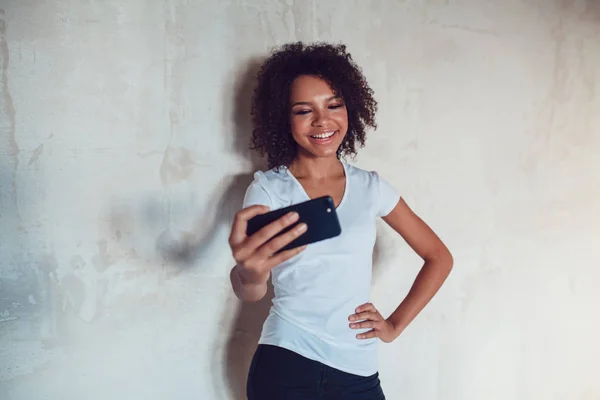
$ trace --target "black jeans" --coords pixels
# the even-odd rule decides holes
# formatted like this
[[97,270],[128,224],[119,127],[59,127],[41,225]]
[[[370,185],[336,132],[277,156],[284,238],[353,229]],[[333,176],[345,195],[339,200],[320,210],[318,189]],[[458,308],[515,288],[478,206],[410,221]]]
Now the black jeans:
[[265,345],[259,345],[255,353],[250,366],[247,387],[248,400],[386,400],[381,387],[378,373],[367,377],[346,373],[309,359],[289,350],[277,346]]

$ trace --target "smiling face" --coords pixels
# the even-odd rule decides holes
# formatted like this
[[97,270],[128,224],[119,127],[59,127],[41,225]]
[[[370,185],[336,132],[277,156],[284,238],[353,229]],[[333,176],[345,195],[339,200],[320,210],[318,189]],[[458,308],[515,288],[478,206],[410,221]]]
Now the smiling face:
[[314,76],[303,75],[296,78],[292,84],[290,97],[291,107],[290,123],[292,136],[298,145],[299,154],[312,157],[334,157],[347,132],[348,126],[348,116],[346,107],[342,98],[336,95],[326,81]]

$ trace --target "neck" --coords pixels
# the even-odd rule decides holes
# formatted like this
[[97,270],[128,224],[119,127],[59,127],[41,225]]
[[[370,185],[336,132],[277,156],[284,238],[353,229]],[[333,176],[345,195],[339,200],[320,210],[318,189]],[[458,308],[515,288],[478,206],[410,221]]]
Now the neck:
[[340,168],[342,167],[340,162],[335,155],[331,157],[322,158],[308,157],[299,153],[297,156],[289,167],[290,172],[298,178],[321,179],[330,177],[339,174]]

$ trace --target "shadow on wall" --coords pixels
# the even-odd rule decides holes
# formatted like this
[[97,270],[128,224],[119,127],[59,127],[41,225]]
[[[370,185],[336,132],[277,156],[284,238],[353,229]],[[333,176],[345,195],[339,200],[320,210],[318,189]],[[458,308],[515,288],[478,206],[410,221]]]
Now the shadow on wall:
[[[257,152],[249,149],[252,126],[250,118],[251,106],[251,99],[255,85],[255,77],[262,63],[262,59],[253,59],[246,63],[244,68],[238,76],[231,93],[225,93],[226,102],[223,109],[232,109],[232,113],[225,116],[224,126],[229,126],[232,120],[234,124],[234,134],[232,140],[232,149],[235,154],[247,159],[250,163],[252,172],[247,174],[241,174],[225,178],[230,182],[223,193],[214,197],[207,209],[217,210],[217,214],[212,219],[212,226],[207,227],[207,216],[203,215],[195,225],[197,229],[186,238],[172,238],[167,233],[157,239],[156,248],[160,255],[171,265],[175,265],[179,267],[190,267],[209,250],[213,247],[213,241],[218,239],[214,233],[221,226],[226,224],[229,230],[236,212],[241,208],[246,189],[252,181],[254,171],[265,168],[265,163]],[[205,232],[200,238],[195,236],[197,232]]]
[[[273,296],[273,288],[269,282],[269,289],[266,296],[260,301],[255,303],[241,302],[236,314],[233,318],[233,324],[228,336],[224,358],[222,352],[215,351],[215,365],[225,363],[225,379],[229,392],[229,399],[246,399],[245,391],[248,369],[259,339],[263,324],[268,314]],[[234,115],[231,116],[235,122],[235,139],[233,145],[235,151],[249,160],[252,166],[253,171],[266,168],[265,163],[255,151],[249,150],[249,143],[252,126],[250,117],[252,96],[256,82],[255,77],[262,63],[263,59],[254,59],[247,63],[245,68],[240,74],[236,82]],[[234,197],[230,197],[229,201],[234,202],[229,221],[233,221],[234,213],[241,209],[245,191],[252,180],[253,174],[247,176],[239,176],[234,184],[239,185],[239,190]],[[224,314],[223,319],[230,320],[230,316]]]
[[[253,59],[244,64],[243,68],[237,76],[232,90],[224,95],[226,102],[224,109],[232,109],[232,114],[225,115],[224,125],[228,126],[234,121],[234,134],[232,140],[232,149],[234,153],[248,160],[253,172],[225,178],[229,183],[224,191],[214,197],[206,209],[217,210],[216,215],[211,216],[203,215],[195,225],[197,229],[186,237],[174,238],[166,231],[157,238],[156,249],[160,257],[173,267],[174,273],[193,266],[196,260],[207,257],[211,250],[224,244],[215,242],[222,239],[216,232],[222,228],[229,232],[235,214],[241,209],[245,192],[253,179],[254,170],[264,169],[266,165],[258,153],[249,149],[252,128],[251,119],[251,99],[255,87],[256,75],[262,63],[263,59]],[[227,398],[238,399],[245,399],[245,388],[248,368],[259,338],[263,323],[267,317],[273,295],[273,287],[269,283],[269,292],[260,302],[252,303],[239,302],[231,290],[231,298],[239,304],[233,317],[228,313],[222,317],[221,326],[230,326],[229,322],[233,320],[226,344],[225,355],[221,349],[222,338],[216,344],[212,359],[214,370],[219,370],[219,366],[225,364],[225,381],[229,392]],[[216,375],[214,385],[217,391],[222,384],[222,376]],[[198,232],[203,232],[202,236],[196,237]],[[206,223],[211,217],[213,222]]]
[[[245,192],[252,180],[254,171],[265,168],[264,162],[257,153],[249,149],[252,126],[250,117],[251,107],[251,99],[255,85],[255,78],[263,59],[254,59],[246,63],[238,75],[232,93],[226,93],[224,98],[230,100],[224,105],[224,109],[232,109],[232,115],[226,115],[225,127],[233,121],[235,130],[232,141],[232,150],[249,161],[252,169],[252,173],[236,175],[231,179],[228,187],[221,196],[216,196],[213,200],[217,206],[207,208],[218,210],[211,227],[206,228],[206,215],[201,218],[198,231],[205,232],[202,237],[186,241],[175,240],[171,246],[168,241],[157,240],[157,248],[163,258],[171,264],[181,267],[190,266],[216,245],[222,246],[222,243],[213,243],[220,238],[215,234],[218,228],[226,224],[226,229],[230,230],[235,213],[241,209]],[[254,303],[239,302],[231,291],[231,297],[239,304],[233,317],[228,313],[221,318],[225,321],[220,326],[229,326],[229,321],[234,320],[226,342],[225,355],[221,349],[221,340],[216,344],[213,356],[213,370],[219,370],[218,366],[225,364],[225,380],[229,393],[228,399],[245,399],[245,388],[248,368],[259,338],[263,323],[267,317],[273,295],[272,287],[269,283],[269,292],[260,302]],[[215,390],[222,385],[222,376],[216,375]]]
[[[251,100],[255,85],[256,75],[262,63],[262,59],[253,59],[241,64],[243,68],[236,76],[232,86],[224,94],[227,103],[223,105],[224,110],[232,110],[231,114],[225,114],[224,126],[233,126],[234,130],[231,141],[231,149],[235,154],[248,161],[251,171],[247,173],[224,177],[222,189],[212,197],[204,209],[212,211],[198,217],[192,230],[175,234],[168,229],[164,229],[168,212],[159,201],[152,201],[142,206],[141,224],[144,228],[145,235],[155,235],[153,250],[143,254],[136,253],[135,258],[145,261],[150,265],[154,265],[158,262],[163,268],[168,268],[165,273],[171,276],[190,269],[201,259],[209,258],[214,249],[223,247],[221,232],[226,229],[229,234],[234,216],[241,209],[245,192],[253,179],[254,171],[266,168],[265,164],[258,153],[249,149],[252,128],[251,119]],[[228,313],[222,316],[220,326],[231,326],[231,330],[227,335],[225,352],[222,351],[223,337],[217,338],[212,359],[212,370],[219,371],[221,365],[225,364],[224,377],[217,373],[214,377],[214,390],[218,392],[225,382],[229,392],[224,398],[245,399],[245,384],[249,363],[256,348],[261,329],[269,310],[273,291],[271,286],[268,294],[262,301],[252,304],[239,302],[231,289],[228,299],[235,303],[235,316]],[[139,238],[140,225],[136,212],[129,207],[118,208],[113,206],[110,211],[109,228],[124,252],[133,253],[137,247],[148,248],[128,242],[143,240]],[[227,311],[233,309],[226,306]]]

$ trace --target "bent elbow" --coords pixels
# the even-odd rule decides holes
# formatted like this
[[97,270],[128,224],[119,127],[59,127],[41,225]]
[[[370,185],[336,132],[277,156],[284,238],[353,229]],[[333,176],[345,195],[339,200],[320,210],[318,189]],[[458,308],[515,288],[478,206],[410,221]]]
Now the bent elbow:
[[434,265],[439,269],[444,271],[449,274],[453,268],[454,264],[454,260],[452,255],[448,249],[444,247],[444,248],[440,249],[425,257],[425,262],[429,264]]

